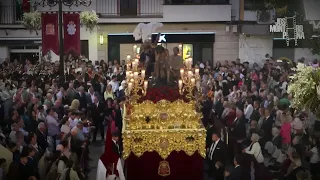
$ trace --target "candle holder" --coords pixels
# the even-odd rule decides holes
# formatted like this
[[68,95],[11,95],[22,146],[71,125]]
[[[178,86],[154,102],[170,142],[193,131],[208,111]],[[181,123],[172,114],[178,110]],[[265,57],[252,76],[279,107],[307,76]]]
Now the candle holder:
[[139,98],[140,100],[141,95],[139,93],[141,92],[142,95],[145,96],[147,91],[148,86],[148,82],[149,81],[145,80],[145,70],[143,69],[139,70],[134,64],[135,64],[135,61],[133,61],[134,63],[132,64],[133,68],[131,70],[126,72],[126,77],[128,84],[128,95],[132,101],[132,102],[136,103]]
[[[180,69],[180,74],[181,78],[178,82],[179,92],[182,96],[183,95],[185,94],[186,98],[190,100],[194,99],[199,95],[196,93],[201,93],[201,89],[200,85],[201,81],[198,68],[188,68],[187,64],[187,62],[186,61],[186,66],[187,68],[184,68]],[[194,92],[195,89],[195,94]]]

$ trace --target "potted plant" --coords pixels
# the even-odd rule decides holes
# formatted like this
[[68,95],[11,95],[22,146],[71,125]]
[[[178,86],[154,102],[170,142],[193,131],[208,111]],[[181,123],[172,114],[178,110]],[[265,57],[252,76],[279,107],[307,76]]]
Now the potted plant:
[[82,25],[86,27],[86,30],[89,30],[91,32],[93,31],[95,27],[97,27],[99,17],[98,16],[95,11],[85,11],[80,13],[80,20]]
[[36,11],[33,12],[28,12],[23,14],[22,23],[23,26],[29,30],[30,30],[30,32],[36,31],[37,35],[38,33],[37,31],[41,29],[41,13],[40,13]]

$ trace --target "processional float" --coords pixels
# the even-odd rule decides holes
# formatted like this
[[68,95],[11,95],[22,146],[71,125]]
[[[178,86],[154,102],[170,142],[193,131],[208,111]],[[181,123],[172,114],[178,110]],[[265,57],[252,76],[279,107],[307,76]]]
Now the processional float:
[[[128,99],[124,107],[123,114],[123,127],[122,131],[123,145],[123,158],[127,160],[131,154],[139,158],[148,152],[157,152],[162,159],[159,163],[158,170],[158,176],[163,177],[169,177],[171,173],[170,163],[167,159],[172,152],[183,152],[189,156],[193,156],[197,152],[203,159],[206,154],[205,146],[206,131],[201,122],[202,115],[198,110],[199,103],[198,102],[202,94],[200,84],[201,80],[198,68],[192,68],[192,58],[186,59],[185,68],[180,70],[180,79],[176,88],[172,88],[172,91],[177,91],[180,97],[172,101],[166,100],[171,98],[165,98],[157,102],[148,100],[146,97],[150,91],[154,91],[154,88],[149,88],[149,84],[145,69],[139,65],[139,56],[135,51],[136,46],[133,47],[133,58],[127,58],[127,65],[126,80],[128,84],[127,91],[127,95]],[[163,25],[160,23],[152,23],[146,24],[140,23],[137,27],[133,34],[136,40],[141,40],[145,43],[151,41],[151,34],[155,32],[157,28]],[[158,87],[156,92],[161,92],[162,87]]]

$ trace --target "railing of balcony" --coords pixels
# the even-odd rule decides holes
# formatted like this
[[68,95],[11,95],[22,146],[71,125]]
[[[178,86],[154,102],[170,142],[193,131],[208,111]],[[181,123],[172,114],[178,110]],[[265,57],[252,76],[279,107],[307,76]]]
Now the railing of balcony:
[[230,0],[164,0],[164,4],[167,5],[221,5],[230,4]]
[[162,3],[163,5],[163,0],[97,0],[97,5],[96,12],[102,16],[123,17],[161,17],[163,14]]
[[18,24],[20,23],[23,16],[23,12],[22,8],[18,5],[1,5],[0,3],[0,24]]

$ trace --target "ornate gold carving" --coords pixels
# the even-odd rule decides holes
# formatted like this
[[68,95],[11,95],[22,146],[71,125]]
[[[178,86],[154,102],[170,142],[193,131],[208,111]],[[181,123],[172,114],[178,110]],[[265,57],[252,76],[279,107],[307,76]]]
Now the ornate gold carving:
[[[203,157],[205,157],[205,144],[206,130],[203,128],[199,129],[178,129],[156,130],[143,130],[123,131],[123,144],[124,148],[123,157],[125,159],[129,157],[130,153],[134,153],[138,157],[142,156],[146,152],[151,152],[156,151],[164,160],[168,157],[172,151],[183,151],[190,156],[197,152]],[[142,139],[141,141],[137,141],[137,139]]]
[[161,138],[160,141],[159,145],[162,150],[166,150],[169,146],[169,141],[165,138]]
[[[190,103],[185,103],[182,99],[171,103],[170,101],[162,100],[157,103],[154,103],[150,101],[145,101],[139,104],[132,104],[132,111],[130,116],[126,116],[125,121],[126,125],[125,126],[125,130],[158,129],[178,129],[185,128],[196,129],[202,127],[201,120],[202,114],[197,112],[195,108],[196,104],[194,101],[188,102]],[[150,119],[147,124],[146,119],[148,116]]]
[[158,174],[163,177],[169,176],[171,173],[169,163],[168,161],[161,161],[159,164],[158,170]]
[[196,104],[194,101],[187,103],[181,100],[171,102],[163,100],[156,103],[149,101],[145,101],[140,104],[133,104],[130,116],[125,116],[123,123],[123,143],[124,149],[123,156],[125,160],[132,153],[138,157],[142,156],[145,152],[157,152],[164,160],[168,157],[172,151],[183,151],[190,156],[197,152],[203,157],[205,157],[205,142],[206,132],[201,122],[201,115],[195,109]]

